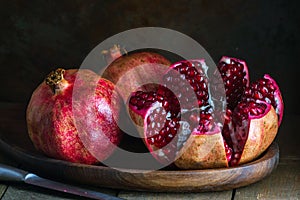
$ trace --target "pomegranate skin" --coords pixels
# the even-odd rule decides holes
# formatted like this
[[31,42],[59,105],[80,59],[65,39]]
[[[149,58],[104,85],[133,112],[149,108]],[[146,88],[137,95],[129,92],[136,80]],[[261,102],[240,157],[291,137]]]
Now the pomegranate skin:
[[[119,144],[121,137],[121,133],[116,123],[118,112],[120,105],[117,100],[112,103],[110,100],[114,86],[109,80],[102,79],[95,73],[89,70],[83,69],[81,70],[72,69],[64,71],[64,80],[58,89],[53,90],[44,80],[33,93],[27,108],[26,117],[29,136],[36,148],[48,156],[59,159],[77,163],[94,164],[105,159],[112,154],[115,146],[111,144]],[[82,98],[77,102],[73,103],[73,91],[81,93]],[[94,139],[90,142],[91,130],[100,129],[103,131],[98,131]],[[96,120],[87,118],[90,115],[96,116]],[[82,114],[73,113],[80,108]],[[76,78],[76,89],[74,89],[74,84]],[[84,128],[86,130],[84,134],[81,132]],[[80,107],[75,107],[78,102]],[[81,135],[87,135],[86,139]],[[91,92],[92,88],[96,90]],[[81,120],[84,116],[85,120]],[[107,141],[109,137],[110,143]],[[94,83],[95,87],[92,86]]]
[[[165,58],[161,55],[153,52],[136,52],[138,53],[133,53],[128,55],[124,55],[118,58],[111,63],[110,64],[105,70],[102,75],[102,77],[107,79],[113,82],[113,83],[117,83],[119,80],[128,70],[140,65],[147,64],[147,63],[152,64],[160,64],[169,66],[172,63]],[[144,76],[152,76],[155,72],[157,76],[159,72],[155,71],[157,69],[153,69],[153,71],[151,70],[153,74],[137,74],[136,73],[137,77],[132,77],[135,79],[144,79]]]
[[[220,131],[213,134],[198,134],[194,131],[189,139],[192,141],[186,149],[178,159],[173,163],[178,167],[182,169],[200,169],[213,168],[228,167],[231,165],[226,156],[226,149],[224,145],[224,141]],[[275,109],[271,106],[269,106],[266,111],[266,114],[260,118],[255,119],[251,119],[249,123],[249,129],[246,141],[244,146],[242,152],[241,156],[238,161],[234,166],[243,164],[252,161],[261,155],[271,144],[275,138],[278,130],[278,118]]]
[[262,154],[271,144],[275,138],[277,134],[278,130],[278,118],[275,109],[271,105],[266,115],[259,119],[252,119],[249,125],[249,129],[248,138],[245,144],[241,158],[239,162],[239,164],[243,164],[253,160]]
[[181,169],[203,169],[212,168],[229,167],[228,162],[226,156],[226,151],[221,133],[221,132],[209,135],[201,134],[192,134],[189,139],[192,141],[182,154],[178,159],[174,161],[174,164]]
[[[122,97],[125,102],[127,101],[130,94],[135,91],[139,88],[145,91],[152,91],[156,89],[155,84],[150,83],[156,83],[160,81],[162,76],[165,71],[171,64],[171,62],[161,55],[157,53],[144,51],[146,52],[137,52],[124,55],[116,59],[107,66],[103,73],[100,72],[101,76],[102,77],[109,80],[114,83],[119,90]],[[150,84],[145,85],[145,82],[149,82]],[[144,86],[141,88],[139,87]]]

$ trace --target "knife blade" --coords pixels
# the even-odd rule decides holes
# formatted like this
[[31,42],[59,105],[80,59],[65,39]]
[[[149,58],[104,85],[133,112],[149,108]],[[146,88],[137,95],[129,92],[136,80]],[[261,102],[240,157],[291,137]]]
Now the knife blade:
[[92,199],[105,200],[121,200],[123,199],[117,197],[106,194],[100,192],[71,185],[51,180],[43,178],[37,175],[17,168],[3,164],[0,164],[0,180],[3,181],[24,182],[24,183],[33,185],[58,191],[71,194],[78,195],[83,197],[87,197]]

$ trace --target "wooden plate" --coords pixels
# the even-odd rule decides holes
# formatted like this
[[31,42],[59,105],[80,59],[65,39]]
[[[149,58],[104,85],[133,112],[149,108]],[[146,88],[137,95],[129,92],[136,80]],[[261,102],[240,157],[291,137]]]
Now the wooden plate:
[[77,164],[49,158],[36,151],[31,143],[27,134],[24,118],[10,113],[4,120],[1,120],[0,143],[0,150],[13,158],[20,163],[22,168],[29,171],[44,177],[74,184],[83,184],[92,186],[134,190],[153,191],[186,192],[191,191],[195,192],[206,191],[216,191],[227,190],[244,186],[251,184],[260,180],[268,175],[277,167],[279,159],[279,146],[274,142],[263,155],[253,162],[236,167],[201,170],[177,170],[167,169],[144,173],[138,170],[131,170],[127,172],[117,170],[103,166],[96,166]]

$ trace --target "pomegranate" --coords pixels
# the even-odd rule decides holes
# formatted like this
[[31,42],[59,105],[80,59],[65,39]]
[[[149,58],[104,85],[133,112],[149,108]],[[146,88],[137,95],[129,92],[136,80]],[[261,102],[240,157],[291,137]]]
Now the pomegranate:
[[[232,160],[231,161],[231,165],[236,165],[239,163],[244,163],[252,160],[261,154],[271,144],[275,137],[283,115],[283,108],[284,106],[282,96],[277,83],[271,76],[266,74],[264,77],[250,84],[250,86],[245,88],[244,92],[241,98],[241,100],[235,108],[232,115],[231,110],[228,116],[233,118],[225,122],[223,130],[223,135],[232,145],[234,151]],[[248,143],[245,143],[244,137],[255,138],[255,140],[247,140]],[[240,154],[243,148],[244,153]],[[250,129],[256,129],[253,131]],[[274,115],[275,112],[277,116]]]
[[[148,51],[143,51],[141,52],[132,52],[118,57],[112,61],[108,59],[107,62],[109,64],[101,75],[102,77],[107,79],[114,83],[119,90],[122,97],[126,102],[131,93],[141,86],[144,85],[141,89],[151,91],[155,85],[151,84],[144,84],[147,83],[157,83],[160,79],[163,73],[169,66],[172,63],[160,54]],[[115,58],[115,51],[114,54],[109,57],[111,58]]]
[[[270,83],[275,89],[261,92],[262,97],[258,99],[255,95],[251,96],[255,83],[249,86],[249,78],[247,64],[243,61],[235,58],[223,57],[218,66],[225,88],[227,109],[216,109],[212,90],[215,86],[211,86],[209,81],[214,79],[208,76],[208,67],[203,60],[194,60],[182,61],[171,65],[169,69],[164,73],[162,84],[156,91],[138,91],[133,93],[129,101],[129,112],[134,122],[140,127],[139,132],[144,136],[144,141],[150,152],[161,162],[175,160],[175,165],[183,169],[196,169],[235,166],[253,160],[263,153],[275,138],[278,128],[278,118],[272,102],[278,102],[276,111],[282,111],[282,98],[278,87],[274,80],[269,77]],[[216,100],[222,102],[221,98]]]
[[44,82],[43,81],[33,93],[27,108],[27,112],[26,116],[29,135],[35,147],[47,155],[51,157],[77,163],[94,164],[102,161],[112,154],[115,148],[119,143],[122,135],[117,125],[118,113],[121,105],[118,96],[114,95],[114,85],[110,81],[101,78],[95,73],[87,69],[80,69],[82,70],[72,69],[66,70],[59,68],[48,75]]

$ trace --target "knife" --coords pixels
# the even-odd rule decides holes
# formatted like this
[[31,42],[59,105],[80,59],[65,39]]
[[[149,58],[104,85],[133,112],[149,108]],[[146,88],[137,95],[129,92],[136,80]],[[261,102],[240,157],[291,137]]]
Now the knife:
[[93,199],[104,200],[123,200],[120,198],[116,197],[95,191],[90,190],[79,187],[66,184],[60,182],[54,181],[40,177],[34,174],[17,168],[2,164],[0,164],[0,181],[5,181],[22,182],[33,185],[50,189],[66,193],[68,193],[81,196],[86,197]]

